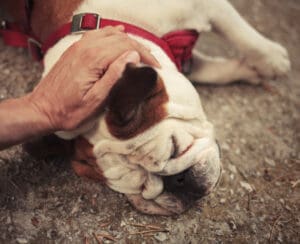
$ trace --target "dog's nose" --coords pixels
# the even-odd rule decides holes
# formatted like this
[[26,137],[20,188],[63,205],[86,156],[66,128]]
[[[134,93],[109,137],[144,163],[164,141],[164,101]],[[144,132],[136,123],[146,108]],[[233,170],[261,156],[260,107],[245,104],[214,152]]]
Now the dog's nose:
[[182,198],[186,198],[186,200],[195,200],[199,199],[205,195],[207,190],[207,188],[205,182],[205,177],[199,177],[195,175],[195,173],[192,168],[190,168],[178,174],[170,176],[165,176],[164,179],[164,190],[178,196],[178,197]]
[[188,200],[197,200],[210,193],[213,188],[217,185],[220,179],[221,173],[221,164],[219,156],[217,153],[213,153],[212,156],[208,157],[206,162],[200,162],[194,165],[188,169],[178,174],[169,176],[163,176],[164,186],[164,190],[173,194],[177,195],[178,197],[185,198]]

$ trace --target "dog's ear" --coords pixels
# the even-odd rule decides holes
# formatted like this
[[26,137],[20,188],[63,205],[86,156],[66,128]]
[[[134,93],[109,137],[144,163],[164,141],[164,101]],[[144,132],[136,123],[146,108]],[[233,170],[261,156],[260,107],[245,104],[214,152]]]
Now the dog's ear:
[[125,69],[120,79],[116,83],[113,87],[109,95],[107,105],[109,112],[110,122],[117,126],[125,126],[138,116],[143,104],[147,98],[151,96],[156,87],[158,76],[157,72],[153,68],[146,66],[142,67],[138,67],[133,64],[128,64]]

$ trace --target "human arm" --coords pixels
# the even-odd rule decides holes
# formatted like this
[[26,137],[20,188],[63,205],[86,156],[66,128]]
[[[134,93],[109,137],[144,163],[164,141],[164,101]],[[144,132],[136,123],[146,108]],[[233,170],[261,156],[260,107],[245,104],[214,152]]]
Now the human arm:
[[115,82],[120,76],[126,64],[130,62],[137,63],[141,57],[142,61],[149,64],[159,66],[148,50],[122,33],[122,27],[113,28],[109,27],[98,31],[91,31],[83,36],[81,40],[71,46],[62,56],[50,71],[40,82],[34,90],[26,96],[16,99],[11,99],[0,103],[0,149],[28,140],[35,136],[40,136],[52,133],[58,130],[70,130],[76,128],[98,112],[106,98],[109,91]]

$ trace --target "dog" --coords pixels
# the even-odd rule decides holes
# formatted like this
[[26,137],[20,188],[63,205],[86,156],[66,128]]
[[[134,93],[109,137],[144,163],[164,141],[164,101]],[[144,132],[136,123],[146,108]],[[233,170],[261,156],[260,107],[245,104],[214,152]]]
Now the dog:
[[[261,35],[243,19],[227,0],[222,0],[154,0],[150,2],[143,0],[90,0],[60,1],[55,0],[45,2],[35,1],[31,18],[36,35],[43,39],[61,25],[72,20],[74,31],[57,41],[44,55],[44,77],[67,48],[80,39],[84,31],[77,26],[85,17],[94,18],[97,25],[104,19],[123,22],[138,28],[146,29],[147,37],[128,30],[128,35],[149,48],[160,64],[162,68],[155,68],[143,64],[137,65],[128,64],[123,74],[112,89],[108,97],[107,108],[98,118],[71,132],[61,131],[56,134],[66,140],[74,140],[75,153],[72,162],[76,174],[99,180],[115,191],[126,194],[129,201],[140,211],[147,214],[166,215],[180,214],[190,207],[198,200],[209,193],[216,187],[221,175],[220,150],[216,141],[213,125],[208,121],[202,108],[199,96],[190,80],[200,83],[217,84],[227,84],[231,82],[243,80],[253,84],[259,84],[262,80],[285,75],[290,69],[289,57],[285,48]],[[212,30],[224,37],[240,52],[241,58],[228,59],[219,57],[211,57],[189,48],[194,45],[198,35]],[[177,40],[184,40],[191,43],[186,47],[179,47],[180,51],[179,59],[169,54],[169,49],[159,45],[155,38],[161,37],[176,49]],[[180,71],[189,71],[190,67],[191,71],[186,77]],[[169,31],[182,30],[179,34]],[[43,24],[48,20],[47,29]],[[192,55],[193,63],[189,62]]]

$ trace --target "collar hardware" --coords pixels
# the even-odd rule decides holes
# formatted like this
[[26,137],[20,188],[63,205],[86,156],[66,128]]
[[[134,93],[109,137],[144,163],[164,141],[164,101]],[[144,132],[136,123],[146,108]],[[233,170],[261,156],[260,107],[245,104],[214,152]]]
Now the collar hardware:
[[7,29],[7,21],[3,19],[2,21],[1,19],[0,25],[0,29],[3,30]]
[[36,40],[30,37],[30,38],[27,39],[27,44],[28,50],[34,60],[39,61],[41,61],[43,58],[42,47],[41,43],[40,43]]
[[71,29],[71,33],[74,34],[79,34],[88,30],[97,29],[99,29],[100,25],[101,18],[98,14],[90,13],[79,13],[81,14],[74,15],[72,19]]

